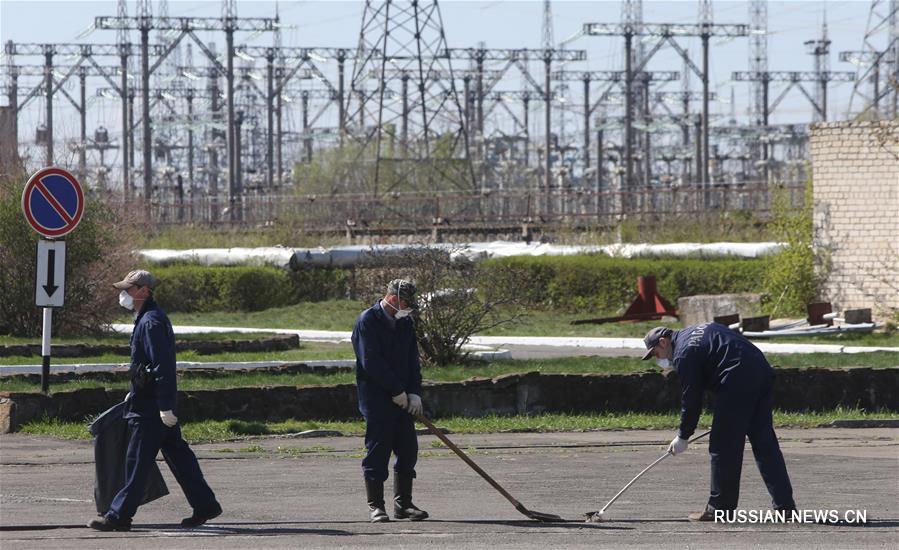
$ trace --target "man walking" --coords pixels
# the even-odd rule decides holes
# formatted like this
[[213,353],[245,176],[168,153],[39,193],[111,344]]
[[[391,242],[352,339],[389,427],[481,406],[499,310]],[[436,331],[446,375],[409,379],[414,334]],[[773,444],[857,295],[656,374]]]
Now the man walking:
[[131,387],[123,415],[128,421],[130,437],[127,450],[125,472],[125,484],[114,498],[105,515],[90,522],[89,527],[102,531],[129,531],[132,519],[143,496],[149,470],[160,450],[193,510],[192,515],[181,522],[182,527],[196,527],[220,515],[223,511],[203,476],[196,457],[182,437],[176,414],[176,367],[175,344],[172,326],[167,316],[152,297],[156,281],[149,272],[142,270],[131,271],[122,281],[113,284],[120,291],[119,302],[121,306],[134,312],[135,320],[131,340]]
[[773,502],[774,509],[788,512],[795,509],[791,484],[773,426],[772,393],[774,371],[760,350],[741,334],[717,323],[705,323],[676,331],[661,326],[649,331],[644,340],[647,350],[643,360],[654,356],[661,369],[676,369],[682,385],[682,410],[678,433],[669,446],[669,452],[676,456],[687,449],[688,440],[695,430],[702,408],[703,391],[707,388],[716,394],[709,448],[711,467],[711,484],[709,501],[704,512],[689,514],[690,521],[713,521],[715,510],[735,510],[738,502],[745,438],[749,438],[758,468]]
[[422,520],[428,517],[427,512],[419,509],[412,503],[412,489],[418,450],[413,415],[422,413],[421,388],[421,368],[415,330],[410,314],[416,306],[416,287],[410,280],[396,279],[389,283],[384,298],[360,314],[356,321],[352,335],[352,342],[356,358],[356,374],[359,408],[366,422],[365,444],[367,452],[362,465],[371,522],[389,522],[384,503],[384,483],[388,477],[388,466],[391,452],[397,456],[394,465],[394,518],[399,519]]

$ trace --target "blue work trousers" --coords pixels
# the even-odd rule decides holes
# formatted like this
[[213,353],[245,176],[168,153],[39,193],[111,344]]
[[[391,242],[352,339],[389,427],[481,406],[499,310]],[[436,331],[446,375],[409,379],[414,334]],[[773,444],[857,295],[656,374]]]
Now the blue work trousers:
[[391,451],[396,457],[394,469],[396,474],[415,477],[415,467],[417,460],[418,445],[415,431],[414,418],[408,413],[398,408],[386,415],[375,418],[366,418],[365,444],[367,453],[362,462],[363,474],[366,480],[379,481],[384,482],[388,477],[388,468]]
[[203,514],[216,510],[219,506],[213,493],[204,478],[196,457],[181,435],[180,423],[171,428],[166,427],[158,417],[133,417],[128,419],[130,434],[126,458],[126,475],[125,484],[114,498],[106,515],[113,520],[124,521],[130,520],[135,514],[143,495],[150,466],[155,460],[160,449],[165,460],[195,513]]
[[757,466],[773,502],[774,509],[789,509],[795,507],[791,483],[773,426],[772,397],[773,375],[762,379],[722,385],[716,397],[709,448],[711,467],[711,483],[709,507],[719,510],[735,510],[738,504],[745,439],[749,438]]

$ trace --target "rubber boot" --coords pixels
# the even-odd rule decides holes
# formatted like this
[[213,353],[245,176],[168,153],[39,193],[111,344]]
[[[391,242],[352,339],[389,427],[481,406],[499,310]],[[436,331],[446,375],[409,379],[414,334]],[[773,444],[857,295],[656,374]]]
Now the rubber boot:
[[395,473],[394,478],[394,515],[395,519],[408,519],[412,521],[418,521],[423,520],[429,517],[427,512],[419,509],[412,503],[412,496],[413,478],[412,476]]
[[373,523],[385,522],[389,521],[389,517],[386,512],[384,498],[384,485],[382,481],[378,481],[366,479],[365,482],[367,498],[370,514],[370,521]]

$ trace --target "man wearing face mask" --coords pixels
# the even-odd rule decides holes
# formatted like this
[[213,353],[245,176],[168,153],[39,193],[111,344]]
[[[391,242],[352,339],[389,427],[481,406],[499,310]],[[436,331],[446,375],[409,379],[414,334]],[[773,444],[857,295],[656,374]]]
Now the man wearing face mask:
[[142,499],[150,467],[160,450],[193,510],[192,515],[181,522],[182,527],[196,527],[221,514],[222,510],[214,494],[204,479],[196,457],[182,437],[176,414],[176,367],[175,344],[172,326],[167,316],[153,298],[153,290],[156,284],[155,278],[147,271],[137,269],[112,286],[120,290],[119,304],[134,313],[135,319],[131,340],[131,373],[132,381],[124,412],[129,428],[129,435],[125,471],[125,483],[113,500],[105,515],[90,522],[89,527],[102,531],[129,531],[133,517]]
[[388,285],[386,295],[376,304],[362,312],[356,321],[352,335],[352,342],[356,358],[356,374],[359,408],[366,421],[365,445],[367,452],[362,465],[371,522],[389,522],[384,503],[384,483],[388,477],[388,468],[391,451],[397,457],[394,466],[394,518],[399,519],[422,520],[428,517],[427,512],[419,509],[412,503],[412,490],[418,447],[413,415],[422,413],[421,388],[421,368],[414,324],[409,316],[416,306],[416,287],[410,280],[394,279]]
[[661,326],[649,331],[644,340],[647,350],[642,359],[655,358],[660,368],[676,370],[682,384],[682,410],[678,433],[669,446],[669,453],[678,455],[687,449],[688,440],[695,430],[702,408],[703,391],[707,389],[716,393],[709,447],[711,470],[710,496],[704,512],[689,514],[690,521],[714,521],[714,510],[735,510],[738,502],[745,438],[749,438],[757,465],[776,510],[793,511],[795,507],[791,483],[773,426],[772,391],[775,373],[761,351],[741,334],[719,323],[705,323],[676,331]]

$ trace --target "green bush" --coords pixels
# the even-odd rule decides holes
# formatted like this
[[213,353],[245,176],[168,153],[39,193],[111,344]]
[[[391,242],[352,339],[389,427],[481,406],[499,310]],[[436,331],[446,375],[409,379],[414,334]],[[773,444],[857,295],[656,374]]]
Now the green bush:
[[692,259],[670,258],[648,259],[619,259],[597,254],[559,257],[517,257],[489,261],[491,269],[505,270],[509,268],[524,269],[530,271],[531,292],[535,293],[536,302],[544,307],[570,312],[615,313],[627,307],[635,297],[637,277],[641,275],[655,275],[659,293],[675,306],[679,297],[700,294],[715,294],[745,292],[763,292],[764,261],[756,259]]
[[295,298],[297,302],[330,300],[346,298],[350,282],[350,270],[337,268],[312,268],[293,271],[289,274],[295,294]]
[[[86,199],[83,218],[76,229],[65,236],[66,252],[65,306],[52,311],[52,335],[98,333],[121,311],[117,304],[117,291],[110,286],[131,269],[130,254],[124,244],[130,230],[120,214],[89,194]],[[12,181],[0,181],[0,334],[35,337],[42,333],[42,309],[35,306],[36,248],[39,236],[26,222],[20,205],[24,184]]]
[[772,315],[779,314],[805,315],[807,305],[816,301],[822,279],[826,276],[825,264],[827,259],[824,250],[817,257],[812,245],[813,233],[813,190],[811,180],[806,185],[803,205],[798,209],[793,207],[788,190],[777,190],[773,198],[771,227],[776,239],[789,245],[783,251],[767,258],[764,280],[764,284],[771,302],[770,308]]
[[156,292],[156,299],[166,311],[177,312],[247,311],[257,311],[309,301],[317,301],[344,297],[347,276],[345,270],[327,269],[290,272],[273,267],[215,267],[192,265],[175,266],[150,268],[160,282]]
[[157,300],[166,310],[174,312],[179,311],[191,312],[200,311],[254,311],[287,305],[292,303],[293,290],[287,273],[277,268],[251,267],[209,267],[192,265],[154,268],[153,272],[159,279],[156,295]]

